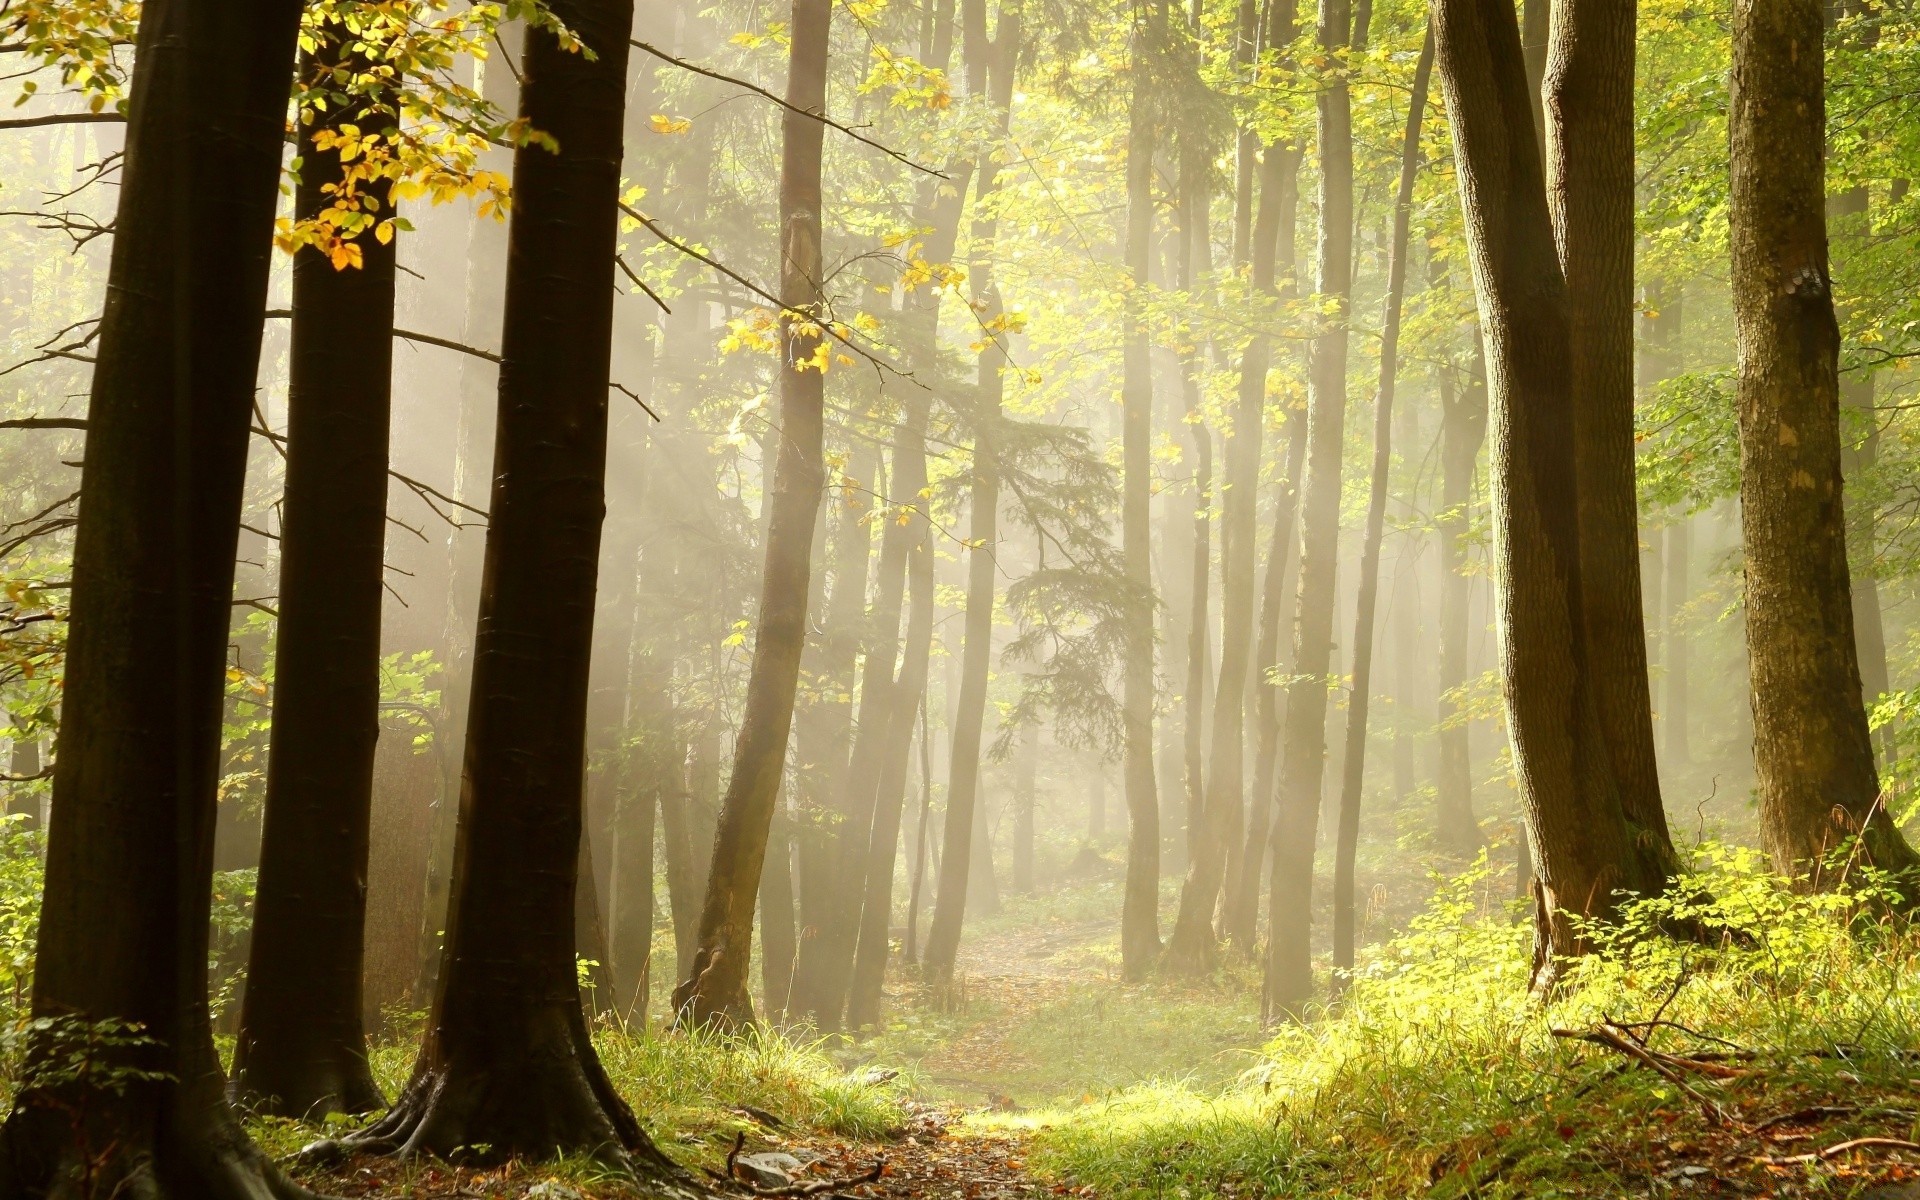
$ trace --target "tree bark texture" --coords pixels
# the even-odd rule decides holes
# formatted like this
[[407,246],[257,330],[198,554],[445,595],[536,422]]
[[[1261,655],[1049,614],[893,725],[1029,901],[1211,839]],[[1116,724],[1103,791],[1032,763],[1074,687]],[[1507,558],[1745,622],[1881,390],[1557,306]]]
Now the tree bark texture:
[[1663,883],[1638,852],[1614,777],[1582,631],[1579,523],[1574,483],[1574,440],[1568,299],[1554,246],[1518,28],[1512,9],[1500,0],[1438,0],[1433,8],[1438,62],[1450,114],[1491,385],[1494,539],[1505,705],[1536,880],[1536,986],[1550,986],[1563,958],[1587,949],[1574,918],[1608,918],[1622,893],[1646,894]]
[[[26,1071],[0,1138],[0,1194],[256,1200],[300,1195],[250,1141],[225,1101],[206,999],[212,859],[230,611],[284,127],[301,5],[278,0],[238,7],[206,0],[147,0],[140,18],[107,297],[99,331],[73,568],[72,608],[32,1002]],[[92,1072],[73,1079],[76,1055],[92,1059]]]
[[528,30],[521,68],[521,115],[559,141],[558,154],[532,145],[516,151],[493,475],[446,940],[425,1041],[406,1090],[385,1118],[348,1140],[358,1147],[415,1155],[473,1155],[492,1160],[576,1151],[631,1166],[668,1189],[684,1177],[651,1143],[607,1077],[588,1038],[576,971],[587,711],[604,500],[613,291],[630,0],[575,0],[552,9],[597,57],[567,52],[547,30]]
[[1855,858],[1892,872],[1909,869],[1916,859],[1881,800],[1861,690],[1847,559],[1839,426],[1838,330],[1831,293],[1825,213],[1823,145],[1825,123],[1821,0],[1743,1],[1735,5],[1730,99],[1732,291],[1736,324],[1746,627],[1751,673],[1755,761],[1763,841],[1779,870],[1827,887],[1841,878],[1822,864],[1847,839],[1858,838]]
[[1559,0],[1554,6],[1545,88],[1548,199],[1568,294],[1570,371],[1580,552],[1582,633],[1615,782],[1647,877],[1672,878],[1680,869],[1663,806],[1655,749],[1641,580],[1634,433],[1634,126],[1635,0]]
[[[285,484],[281,507],[279,618],[264,823],[248,968],[231,1088],[235,1099],[276,1115],[312,1119],[336,1111],[361,1113],[385,1105],[367,1064],[362,998],[366,881],[379,695],[396,247],[367,233],[358,239],[363,265],[338,271],[319,248],[302,248],[294,260]],[[333,204],[330,190],[345,178],[339,153],[307,147],[295,204],[302,217],[315,217]],[[344,27],[328,22],[301,69],[312,78],[365,69],[365,57],[344,52]],[[336,132],[343,123],[377,129],[390,115],[366,107],[333,110],[320,128]],[[380,181],[368,191],[382,217],[390,211],[390,185]]]

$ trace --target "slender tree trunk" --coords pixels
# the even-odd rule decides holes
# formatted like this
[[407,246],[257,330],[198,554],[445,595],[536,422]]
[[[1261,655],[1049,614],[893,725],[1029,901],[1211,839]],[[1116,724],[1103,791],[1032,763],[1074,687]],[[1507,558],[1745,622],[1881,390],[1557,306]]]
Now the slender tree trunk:
[[[1272,928],[1268,991],[1278,1009],[1295,1011],[1311,992],[1310,942],[1312,870],[1326,755],[1325,727],[1331,663],[1352,268],[1352,150],[1350,94],[1344,75],[1326,82],[1318,96],[1318,139],[1321,161],[1320,226],[1316,288],[1328,313],[1311,346],[1305,476],[1301,494],[1301,541],[1300,580],[1295,621],[1294,682],[1289,685],[1283,740],[1283,767],[1274,890],[1285,897]],[[1323,51],[1337,55],[1347,47],[1350,9],[1347,0],[1320,0],[1319,38]]]
[[[801,803],[812,827],[809,920],[813,935],[800,943],[793,981],[795,1015],[826,1031],[838,1029],[858,926],[859,875],[871,826],[874,795],[871,778],[855,780],[849,767],[856,726],[852,703],[857,658],[863,641],[871,641],[866,609],[872,546],[871,495],[880,474],[878,450],[863,445],[855,450],[843,482],[829,505],[833,527],[832,586],[821,621],[821,635],[803,661],[803,689],[795,730]],[[891,603],[894,617],[890,637],[898,627],[899,587],[883,562],[880,607]],[[862,689],[862,719],[870,718],[869,691]],[[876,655],[869,649],[869,679]]]
[[[965,637],[956,719],[953,729],[943,852],[934,913],[922,966],[928,978],[940,984],[951,980],[958,952],[980,816],[978,797],[979,762],[991,653],[1000,476],[998,459],[1005,352],[999,333],[987,338],[979,357],[974,419],[974,455]],[[969,93],[985,93],[999,115],[1001,136],[1009,129],[1021,15],[1017,0],[1001,7],[998,33],[990,45],[985,34],[984,0],[963,2]],[[977,210],[973,229],[975,306],[982,324],[992,330],[1002,311],[999,292],[991,271],[998,218],[989,203],[997,185],[997,164],[991,155],[982,155],[976,184]]]
[[1559,0],[1554,9],[1546,80],[1548,197],[1569,299],[1570,358],[1582,591],[1582,630],[1601,722],[1619,794],[1646,877],[1672,878],[1680,869],[1663,808],[1654,741],[1642,592],[1635,469],[1633,296],[1635,0]]
[[927,721],[928,709],[926,696],[923,691],[920,707],[920,744],[921,776],[920,803],[915,838],[915,855],[907,915],[908,922],[902,955],[904,962],[915,965],[918,961],[918,921],[923,902],[925,874],[930,847],[928,832],[932,814],[931,797],[931,754]]
[[1523,805],[1527,814],[1536,880],[1536,986],[1551,985],[1562,958],[1586,950],[1578,919],[1606,919],[1616,910],[1619,894],[1657,891],[1663,878],[1644,869],[1615,783],[1584,640],[1574,448],[1568,300],[1553,241],[1517,23],[1505,0],[1439,0],[1434,9],[1438,63],[1447,97],[1493,388],[1495,543],[1506,709]]
[[1034,861],[1036,784],[1040,731],[1038,727],[1029,727],[1022,738],[1023,746],[1016,752],[1014,793],[1013,802],[1015,807],[1012,855],[1013,886],[1016,893],[1031,896],[1035,890]]
[[1693,524],[1690,516],[1682,514],[1667,527],[1665,552],[1666,627],[1667,667],[1665,715],[1666,725],[1666,746],[1669,763],[1676,768],[1689,765],[1691,758],[1688,730],[1690,659],[1691,642],[1684,621],[1684,611],[1690,595],[1691,546]]
[[[916,712],[923,721],[935,606],[934,568],[930,526],[917,504],[908,527],[919,534],[910,547],[909,574],[912,595],[900,672],[889,688],[892,698],[888,751],[877,786],[879,798],[864,875],[865,882],[859,937],[848,1004],[848,1026],[857,1029],[871,1028],[879,1022],[887,956],[897,843]],[[907,442],[918,453],[906,455],[910,471],[903,473],[903,485],[925,485],[924,412],[913,418],[916,429]],[[922,727],[922,805],[919,844],[924,851],[931,772]],[[920,876],[917,867],[909,909],[909,943],[913,940]]]
[[1468,713],[1458,699],[1469,678],[1471,586],[1467,557],[1474,479],[1488,424],[1487,394],[1477,332],[1474,368],[1460,387],[1450,367],[1441,371],[1441,513],[1436,527],[1440,562],[1439,637],[1438,769],[1436,779],[1436,834],[1441,847],[1460,858],[1472,858],[1485,843],[1474,813]]
[[798,950],[798,930],[795,917],[795,898],[791,848],[791,817],[781,796],[776,795],[767,855],[761,872],[758,903],[761,934],[761,976],[764,1011],[769,1022],[781,1023],[787,1020],[794,987]]
[[1355,871],[1365,760],[1380,559],[1392,453],[1391,436],[1398,363],[1397,358],[1414,187],[1420,160],[1420,138],[1433,59],[1433,36],[1429,29],[1416,65],[1402,147],[1401,172],[1395,206],[1373,436],[1372,472],[1358,588],[1353,649],[1353,684],[1349,701],[1335,860],[1333,960],[1335,987],[1342,987],[1354,964],[1356,929]]
[[551,8],[594,54],[569,52],[549,30],[529,30],[522,65],[521,116],[559,141],[558,153],[529,145],[516,152],[493,480],[447,936],[426,1038],[407,1088],[386,1117],[349,1141],[360,1147],[444,1156],[478,1154],[485,1161],[577,1151],[630,1166],[667,1189],[685,1188],[685,1176],[654,1147],[603,1071],[592,1046],[578,995],[576,930],[580,914],[586,721],[604,496],[614,280],[630,0],[573,0]]
[[[1153,215],[1152,183],[1155,122],[1150,40],[1158,35],[1159,14],[1151,12],[1136,19],[1133,31],[1133,92],[1128,137],[1126,259],[1132,283],[1125,297],[1123,361],[1123,567],[1130,592],[1123,683],[1124,792],[1129,816],[1129,848],[1124,890],[1121,941],[1123,976],[1130,981],[1142,979],[1157,962],[1161,949],[1157,917],[1160,839],[1158,800],[1153,766],[1154,654],[1150,533],[1152,386],[1151,350],[1141,295],[1149,284]],[[1206,613],[1197,607],[1191,620],[1204,624]]]
[[[1254,633],[1258,481],[1271,341],[1263,330],[1251,336],[1242,358],[1236,409],[1226,445],[1227,467],[1223,513],[1223,618],[1222,653],[1214,704],[1206,794],[1196,835],[1190,841],[1189,870],[1165,960],[1170,971],[1196,975],[1210,970],[1217,959],[1212,916],[1223,886],[1230,883],[1225,925],[1232,925],[1243,889],[1238,878],[1227,880],[1229,849],[1239,844],[1242,831],[1245,700]],[[1275,293],[1277,244],[1282,221],[1291,214],[1296,161],[1287,147],[1276,145],[1267,149],[1260,176],[1260,207],[1254,231],[1251,282],[1257,294]],[[1260,854],[1250,856],[1257,890]],[[1256,808],[1264,808],[1264,797],[1256,797]]]
[[1732,283],[1739,359],[1738,389],[1747,640],[1751,667],[1757,785],[1764,843],[1779,870],[1828,887],[1841,877],[1822,868],[1826,856],[1857,836],[1859,857],[1886,871],[1908,870],[1916,859],[1882,803],[1861,693],[1842,504],[1837,325],[1831,296],[1824,203],[1824,74],[1821,0],[1780,0],[1735,8],[1730,102]]
[[35,784],[28,781],[39,775],[42,770],[39,740],[37,736],[23,735],[17,729],[10,753],[10,772],[16,780],[8,786],[7,815],[21,818],[18,825],[25,831],[38,833],[42,829],[40,794]]
[[681,1021],[695,1025],[742,1025],[754,1019],[746,987],[755,897],[784,766],[805,633],[812,530],[823,490],[823,370],[811,364],[824,341],[795,315],[816,311],[822,301],[821,170],[823,126],[801,113],[825,111],[830,3],[826,0],[794,0],[787,100],[794,109],[784,117],[781,180],[781,358],[779,377],[781,434],[774,476],[754,655],[731,777],[719,815],[698,943],[689,977],[675,990],[674,1007]]
[[615,842],[610,849],[610,941],[617,1010],[621,1019],[637,1028],[645,1028],[650,993],[652,940],[655,909],[654,872],[658,804],[656,794],[636,777],[641,755],[634,753],[625,766],[631,785],[621,795],[611,831]]
[[[271,744],[252,938],[231,1091],[236,1100],[280,1116],[316,1118],[335,1111],[362,1113],[385,1105],[367,1064],[362,999],[366,871],[378,717],[396,247],[363,235],[361,267],[337,271],[322,249],[302,249],[294,259],[286,461]],[[308,147],[296,199],[298,213],[311,219],[330,207],[345,170],[338,153]],[[342,25],[328,22],[301,68],[309,75],[366,69],[366,57],[345,52]],[[342,124],[377,128],[392,117],[366,106],[333,111],[321,129],[337,133]],[[390,212],[390,186],[380,182],[368,193],[376,214]]]
[[[106,308],[100,325],[73,568],[72,608],[27,1051],[28,1072],[0,1138],[0,1195],[243,1198],[302,1195],[249,1140],[226,1103],[209,1021],[206,983],[219,747],[232,592],[285,117],[301,6],[282,0],[236,7],[204,0],[148,0],[141,14]],[[100,1045],[102,1022],[140,1035]]]

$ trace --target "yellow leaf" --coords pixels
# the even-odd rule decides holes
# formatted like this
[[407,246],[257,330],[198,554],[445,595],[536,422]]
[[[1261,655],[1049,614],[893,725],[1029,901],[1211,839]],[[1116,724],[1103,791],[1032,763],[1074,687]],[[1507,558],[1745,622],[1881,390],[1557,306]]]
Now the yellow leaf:
[[656,132],[665,135],[683,135],[691,129],[690,119],[669,116],[665,114],[657,113],[651,116],[649,120],[650,127]]

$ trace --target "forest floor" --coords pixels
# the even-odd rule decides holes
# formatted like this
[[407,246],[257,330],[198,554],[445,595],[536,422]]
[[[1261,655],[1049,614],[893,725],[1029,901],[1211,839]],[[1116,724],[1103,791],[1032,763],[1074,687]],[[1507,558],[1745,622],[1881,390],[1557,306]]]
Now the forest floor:
[[[1231,965],[1206,982],[1127,985],[1118,980],[1116,899],[1108,882],[1089,880],[1042,898],[1010,898],[1000,913],[970,924],[954,989],[936,998],[904,974],[889,980],[889,1028],[858,1043],[795,1042],[774,1035],[745,1045],[668,1036],[603,1036],[602,1060],[664,1149],[721,1195],[799,1200],[1031,1200],[1051,1196],[1145,1200],[1288,1197],[1850,1197],[1859,1200],[1920,1200],[1920,937],[1855,945],[1817,912],[1771,911],[1788,938],[1709,967],[1694,952],[1631,963],[1551,1006],[1525,997],[1526,931],[1505,916],[1505,889],[1496,881],[1454,883],[1331,1017],[1263,1031],[1256,1016],[1257,978]],[[492,1172],[360,1161],[303,1180],[332,1196],[609,1200],[646,1194],[586,1163],[523,1164]],[[311,1131],[261,1128],[271,1151],[283,1154]],[[731,1156],[764,1171],[758,1189],[728,1177]],[[384,1080],[405,1070],[406,1051],[379,1056]]]

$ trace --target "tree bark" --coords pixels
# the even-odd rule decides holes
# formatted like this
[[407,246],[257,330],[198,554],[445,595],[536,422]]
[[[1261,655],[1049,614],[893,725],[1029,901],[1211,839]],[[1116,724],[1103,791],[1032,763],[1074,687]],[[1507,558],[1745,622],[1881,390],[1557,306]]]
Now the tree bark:
[[[1152,179],[1155,132],[1150,39],[1158,36],[1163,17],[1152,11],[1136,20],[1133,37],[1132,95],[1128,135],[1126,260],[1132,283],[1125,294],[1122,401],[1123,512],[1122,517],[1123,568],[1130,591],[1123,679],[1123,786],[1129,817],[1128,857],[1124,887],[1121,941],[1123,977],[1133,982],[1146,977],[1161,955],[1157,915],[1160,841],[1158,800],[1153,765],[1154,668],[1153,597],[1150,555],[1151,437],[1153,391],[1150,341],[1142,310],[1144,290],[1149,286],[1153,215]],[[1191,620],[1204,624],[1206,612],[1196,609]]]
[[[938,985],[950,981],[956,964],[979,823],[978,772],[991,653],[1000,476],[997,460],[1005,352],[1000,333],[995,332],[980,351],[973,417],[974,442],[965,637],[956,719],[953,727],[942,857],[935,907],[922,966],[927,977]],[[963,2],[969,93],[985,93],[999,115],[1001,136],[1009,129],[1021,15],[1018,1],[1002,6],[997,34],[990,44],[985,35],[985,0]],[[998,219],[988,202],[997,187],[997,165],[992,156],[982,154],[977,171],[973,278],[978,319],[991,331],[1002,312],[999,292],[991,272]]]
[[805,637],[812,531],[823,488],[824,363],[816,369],[811,360],[826,347],[810,318],[822,301],[821,214],[822,125],[801,113],[825,112],[828,37],[833,5],[827,0],[793,0],[787,100],[794,110],[784,115],[781,178],[781,356],[779,374],[781,433],[774,475],[755,648],[731,776],[720,812],[692,971],[675,992],[674,1008],[683,1024],[731,1026],[751,1023],[753,1015],[747,987],[754,903],[785,759]]
[[1640,570],[1640,546],[1635,472],[1633,299],[1635,182],[1634,141],[1635,0],[1560,0],[1554,7],[1546,86],[1548,198],[1569,302],[1569,343],[1585,652],[1620,803],[1632,829],[1634,851],[1646,861],[1637,875],[1670,879],[1680,871],[1662,802],[1654,739]]
[[[305,247],[294,257],[286,474],[281,510],[279,621],[263,833],[247,977],[230,1090],[236,1101],[281,1116],[314,1119],[334,1111],[362,1113],[385,1105],[367,1064],[362,999],[366,872],[378,717],[396,247],[366,233],[358,239],[363,265],[337,271],[323,250]],[[307,147],[295,204],[302,217],[314,218],[330,207],[346,172],[338,152]],[[331,21],[317,30],[319,47],[303,58],[302,71],[315,78],[367,69],[366,55],[347,52],[344,27]],[[375,129],[395,118],[369,105],[332,110],[316,132],[350,125]],[[367,191],[375,215],[390,213],[391,187],[382,180]]]
[[[99,331],[76,543],[66,668],[36,960],[26,1068],[0,1139],[0,1195],[113,1195],[227,1200],[303,1196],[250,1141],[223,1098],[224,1081],[211,1033],[206,991],[213,842],[230,611],[284,127],[301,5],[282,0],[236,7],[206,0],[147,0],[140,19],[107,299]],[[77,1055],[92,1064],[75,1078]]]
[[1335,987],[1342,987],[1354,964],[1356,931],[1355,872],[1365,758],[1380,561],[1392,450],[1391,437],[1398,362],[1397,358],[1414,187],[1420,159],[1420,137],[1433,59],[1433,37],[1429,29],[1416,65],[1402,147],[1401,171],[1395,205],[1373,437],[1373,463],[1357,596],[1353,654],[1353,683],[1349,701],[1335,859],[1333,960]]
[[1844,874],[1825,870],[1824,859],[1849,839],[1858,837],[1857,857],[1887,871],[1904,871],[1916,858],[1882,804],[1861,690],[1846,550],[1839,427],[1838,330],[1831,293],[1824,202],[1824,68],[1821,0],[1736,5],[1730,97],[1732,289],[1736,322],[1747,641],[1751,666],[1755,761],[1763,840],[1778,869],[1817,887],[1836,885]]
[[1588,949],[1578,920],[1610,918],[1622,893],[1648,894],[1664,882],[1637,853],[1613,774],[1584,639],[1578,514],[1574,483],[1574,440],[1568,299],[1554,245],[1517,24],[1504,0],[1438,0],[1434,8],[1437,56],[1451,121],[1492,386],[1494,524],[1505,704],[1536,879],[1536,985],[1550,986],[1564,958]]
[[492,1161],[576,1151],[629,1166],[668,1189],[685,1186],[685,1176],[652,1145],[602,1069],[589,1038],[578,991],[576,966],[587,704],[604,495],[613,291],[630,0],[573,0],[552,9],[595,55],[568,52],[548,30],[529,30],[522,65],[521,116],[558,140],[558,153],[531,146],[516,151],[493,477],[446,942],[425,1041],[407,1088],[385,1118],[347,1141],[353,1146],[402,1154],[473,1155]]
[[[1311,992],[1310,942],[1312,870],[1326,755],[1325,731],[1332,643],[1351,292],[1353,214],[1351,108],[1349,87],[1343,74],[1327,81],[1319,92],[1317,137],[1321,155],[1320,220],[1316,289],[1328,311],[1310,349],[1305,477],[1301,495],[1301,560],[1295,623],[1293,681],[1289,686],[1283,741],[1283,764],[1274,893],[1285,899],[1274,914],[1267,988],[1272,1003],[1280,1010],[1295,1011]],[[1319,42],[1329,56],[1346,50],[1350,20],[1348,0],[1320,0]]]

